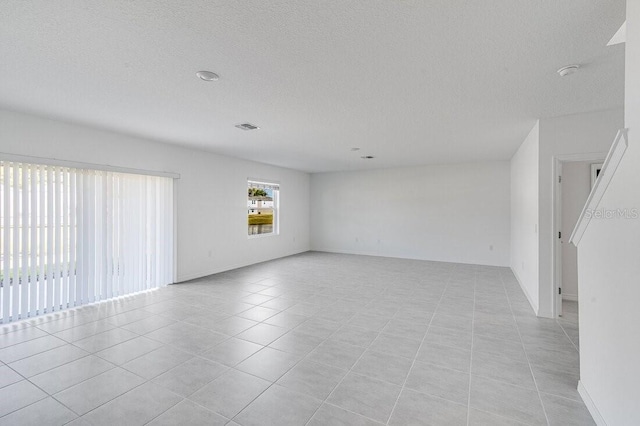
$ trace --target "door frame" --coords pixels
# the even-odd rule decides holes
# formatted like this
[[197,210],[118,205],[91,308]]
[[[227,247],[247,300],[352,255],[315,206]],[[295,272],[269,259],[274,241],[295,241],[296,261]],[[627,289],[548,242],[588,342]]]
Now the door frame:
[[[553,212],[552,217],[552,262],[554,295],[553,314],[555,318],[562,316],[562,295],[560,291],[562,287],[562,244],[558,233],[563,232],[562,227],[562,184],[560,181],[562,174],[562,167],[563,163],[572,162],[581,162],[586,161],[603,162],[607,155],[606,151],[591,153],[573,154],[557,155],[553,157],[552,178],[553,183],[552,188],[552,208]],[[565,234],[564,237],[568,240],[572,230],[564,230]]]

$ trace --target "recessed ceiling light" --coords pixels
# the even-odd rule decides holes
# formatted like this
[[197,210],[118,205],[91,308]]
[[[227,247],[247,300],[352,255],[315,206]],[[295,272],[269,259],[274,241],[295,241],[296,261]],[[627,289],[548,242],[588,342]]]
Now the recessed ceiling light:
[[365,160],[373,159],[376,157],[369,155],[364,155],[366,156],[361,156],[362,159],[367,159]]
[[254,130],[259,129],[259,127],[255,125],[248,123],[244,123],[236,125],[235,126],[235,127],[246,131],[250,130]]
[[219,75],[213,72],[209,71],[200,71],[196,72],[196,74],[201,80],[206,81],[216,81],[220,79]]
[[573,65],[569,65],[561,68],[557,70],[557,73],[562,77],[575,73],[580,67],[580,65],[575,64]]

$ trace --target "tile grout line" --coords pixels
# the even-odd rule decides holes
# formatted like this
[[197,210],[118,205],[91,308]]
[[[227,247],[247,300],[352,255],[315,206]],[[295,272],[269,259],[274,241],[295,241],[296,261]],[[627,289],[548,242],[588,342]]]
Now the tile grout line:
[[[53,395],[50,395],[50,397],[65,407],[78,416],[77,418],[80,418],[84,416],[110,402],[134,389],[138,388],[143,385],[147,383],[147,381],[142,383],[117,395],[105,402],[83,414],[79,414],[70,407],[68,406]],[[107,370],[110,371],[112,370]]]
[[[365,353],[370,348],[380,335],[381,331],[378,331],[376,337],[367,345],[362,353],[348,370],[341,369],[346,372],[344,375],[322,402],[305,424],[306,426],[311,421],[319,409],[326,403],[337,407],[347,411],[352,412],[351,411],[331,403],[327,402],[333,393],[340,385],[349,374]],[[363,310],[362,309],[375,301],[375,298],[365,305],[354,314],[349,320],[350,320]],[[343,327],[349,323],[345,323],[324,340],[323,343],[328,340]],[[353,413],[368,419],[370,418],[357,413]],[[312,351],[305,356],[305,359],[310,355]],[[328,364],[320,363],[320,364],[329,366]],[[330,367],[338,368],[339,367],[331,366]]]
[[564,327],[558,320],[558,318],[556,318],[555,321],[560,327],[563,331],[563,332],[569,341],[579,354],[580,353],[579,349],[568,334]]
[[472,379],[471,377],[473,369],[474,338],[475,332],[475,318],[476,300],[476,296],[477,276],[478,272],[476,271],[474,274],[473,297],[472,319],[471,340],[471,352],[469,364],[469,385],[468,390],[467,413],[467,426],[471,425],[470,424],[471,416],[471,395]]
[[401,387],[400,391],[385,424],[388,425],[395,411],[401,396],[406,387],[406,383],[414,367],[417,360],[419,354],[425,342],[430,328],[434,318],[436,315],[441,302],[446,294],[446,291],[451,281],[451,276],[456,268],[452,267],[449,271],[446,282],[434,311],[431,317],[427,326],[427,329],[419,347],[415,355],[410,368]]
[[[143,378],[145,381],[136,386],[131,388],[109,400],[101,404],[87,412],[81,415],[79,415],[69,407],[68,407],[62,402],[52,396],[51,397],[67,408],[75,414],[80,418],[85,416],[106,405],[118,398],[143,386],[151,383],[151,380],[147,380]],[[162,386],[159,386],[163,389],[183,399],[165,410],[160,414],[162,414],[180,403],[187,399],[185,396],[180,395],[173,391]],[[77,419],[73,419],[73,421]]]
[[530,373],[532,377],[536,390],[545,418],[547,425],[550,425],[549,419],[546,411],[538,385],[537,381],[534,374],[530,359],[523,341],[518,322],[514,313],[513,308],[510,297],[506,288],[502,274],[500,274],[500,277],[507,300],[509,304],[509,308],[516,326],[516,329],[526,357],[529,368]]
[[537,426],[531,423],[526,423],[522,421],[518,420],[499,414],[482,409],[478,408],[474,408],[474,410],[497,417],[501,419],[507,420],[511,422],[515,422],[517,425],[528,426]]
[[[274,385],[275,385],[278,380],[283,376],[286,374],[303,360],[307,358],[308,353],[307,355],[303,356],[300,360],[293,365],[273,382],[259,394],[240,410],[237,414],[233,416],[230,420],[231,421],[244,411],[247,407]],[[247,373],[243,371],[237,369],[234,367],[240,364],[240,363],[254,355],[260,352],[264,349],[268,347],[271,349],[279,351],[280,352],[287,353],[289,352],[282,351],[275,348],[270,348],[270,346],[269,345],[274,342],[270,342],[269,344],[265,345],[259,344],[263,347],[255,353],[249,356],[243,360],[237,363],[233,366],[228,368],[225,372],[225,373],[232,369],[252,376],[258,378],[262,380],[266,380],[263,378],[250,373]],[[288,334],[294,330],[294,329],[303,324],[312,318],[313,317],[307,317],[307,320],[306,320],[292,328],[281,336],[274,340],[275,341],[287,334]],[[262,321],[261,321],[249,328],[250,329],[260,324],[263,324],[272,325],[270,324],[263,322],[272,317],[269,317]],[[339,327],[339,328],[330,334],[324,341],[328,340],[333,334],[338,331],[341,327]],[[244,330],[240,332],[233,336],[229,336],[229,339],[225,339],[225,341],[229,340],[232,337],[234,337],[242,333],[247,330]],[[308,297],[297,302],[296,304],[301,303],[306,300],[313,296]],[[280,310],[279,313],[286,312],[286,308],[285,310]],[[216,380],[217,379],[213,379],[209,384]],[[252,306],[252,308],[248,308],[247,310],[252,309],[254,308]],[[238,316],[234,314],[230,317],[236,316]],[[254,305],[254,307],[259,306],[261,305]],[[240,312],[241,313],[247,311],[245,310]],[[216,346],[218,345],[213,345],[212,348]],[[314,295],[317,294],[321,294],[319,293],[315,293]],[[245,339],[248,343],[250,341],[246,340]],[[222,341],[218,344],[223,343]],[[254,342],[250,342],[251,343],[256,343]],[[237,318],[241,318],[243,317],[239,317]],[[238,339],[244,340],[240,338]],[[190,398],[189,401],[191,401]],[[184,323],[187,324],[189,323]],[[294,354],[289,354],[292,355]],[[215,413],[218,414],[220,413]]]
[[[25,379],[6,386],[10,386],[14,384],[19,383],[23,381],[27,381],[29,383],[34,386],[45,394],[45,396],[31,403],[6,413],[1,416],[0,415],[0,419],[4,418],[24,408],[26,408],[42,401],[48,398],[53,398],[52,395],[51,395],[39,387],[35,384],[31,382],[28,378],[24,378],[24,376],[21,376]],[[73,413],[77,415],[76,413],[71,410],[69,410]],[[67,407],[65,406],[65,408],[69,408]]]
[[[377,330],[377,335],[365,348],[360,356],[356,359],[352,365],[348,370],[342,369],[342,370],[347,372],[333,388],[330,393],[329,393],[307,421],[304,426],[308,425],[322,405],[326,403],[337,407],[347,411],[352,412],[351,411],[331,403],[327,402],[336,389],[341,385],[344,380],[352,371],[355,366],[369,349],[378,338],[382,332]],[[354,314],[350,319],[358,315],[358,312],[361,312],[363,308],[368,306],[372,303],[378,299],[377,297],[365,305]],[[328,340],[344,326],[348,324],[345,323],[324,340],[323,343]],[[371,419],[358,413],[353,413],[365,418]],[[310,351],[304,358],[305,359],[314,351]],[[328,364],[320,363],[319,364],[326,365]],[[331,366],[330,367],[338,368],[339,367]],[[378,420],[370,419],[376,422]]]
[[[294,368],[301,362],[307,358],[313,350],[304,355],[304,356],[288,369],[274,381],[263,391],[253,399],[246,405],[235,415],[231,418],[231,422],[232,421],[254,402],[257,399],[268,390],[275,385],[277,381]],[[272,343],[296,329],[299,326],[305,323],[316,316],[309,317],[302,323],[297,325],[293,328],[288,331],[284,334],[268,344],[269,345],[263,345],[263,348],[258,351],[257,353],[268,347]],[[323,343],[330,339],[334,334],[344,326],[344,324],[340,322],[337,323],[342,324],[324,339],[318,346]],[[231,368],[235,370],[264,380],[266,379],[256,376],[256,375],[239,370],[235,369],[235,367]],[[314,412],[308,420],[307,423],[312,419],[315,414],[322,404],[322,402],[320,405]],[[289,353],[275,348],[269,348],[278,351],[280,352]],[[256,354],[254,354],[244,359],[246,360]],[[320,320],[328,322],[334,322],[327,320]],[[308,296],[305,301],[313,296]],[[249,328],[254,328],[257,324]],[[315,294],[320,294],[319,292]],[[254,341],[250,343],[255,343]],[[318,347],[316,346],[314,350]],[[291,389],[286,388],[289,390]],[[283,312],[285,311],[280,311]],[[240,339],[243,340],[245,339]],[[237,365],[240,363],[236,364]],[[278,385],[281,386],[283,385]]]
[[[174,369],[195,358],[200,358],[212,362],[216,362],[188,352],[184,351],[168,344],[164,344],[162,346],[126,362],[132,361],[163,347],[172,347],[192,356],[193,354],[193,357],[149,379],[139,375],[125,368],[121,365],[115,364],[94,354],[89,354],[95,356],[104,361],[110,363],[113,367],[91,377],[85,379],[73,385],[56,392],[56,394],[81,384],[110,371],[119,368],[144,380],[141,384],[130,389],[84,414],[77,417],[81,417],[95,410],[121,396],[146,384],[153,384],[178,396],[185,400],[189,398],[175,392],[172,390],[160,385],[154,383],[154,380],[164,374]],[[45,391],[46,394],[76,414],[70,407],[68,407],[62,402],[55,398],[54,394],[50,394]],[[223,364],[217,363],[227,368],[221,375],[233,368]],[[195,401],[188,400],[198,405]],[[223,417],[220,413],[214,413]],[[216,379],[212,379],[208,384]]]
[[[113,367],[105,371],[94,376],[90,377],[60,391],[58,392],[62,392],[62,391],[78,385],[98,376],[102,374],[112,370],[116,368],[119,368],[129,373],[139,377],[144,380],[141,384],[130,389],[118,395],[106,402],[105,402],[97,407],[82,415],[79,415],[69,407],[68,407],[62,402],[55,398],[53,394],[49,394],[46,390],[45,393],[65,407],[78,416],[79,418],[99,408],[121,396],[127,393],[144,385],[149,383],[153,384],[153,380],[157,377],[161,375],[161,374],[150,379],[140,376],[124,368],[120,365],[115,364],[95,354],[101,351],[97,351],[95,352],[89,352],[87,356],[91,356],[92,355],[109,363],[113,365]],[[188,354],[193,355],[192,359],[199,356],[195,354],[188,352],[169,344],[163,342],[157,341],[163,345],[157,349],[167,346],[172,347]],[[179,403],[187,399],[183,396],[176,393],[171,390],[161,386],[164,389],[182,398],[182,401],[178,402]],[[103,349],[102,350],[111,348],[116,346],[128,342],[134,338],[121,342]],[[122,312],[123,313],[130,312],[134,310],[139,309],[144,310],[145,304],[143,306],[126,311]],[[154,351],[155,349],[132,359],[127,362],[137,359],[145,355]],[[184,362],[162,373],[163,374],[183,364]],[[144,337],[146,336],[138,333],[132,332],[137,335],[136,337]],[[116,314],[100,319],[100,320],[108,318],[120,314]],[[159,414],[160,415],[172,408],[172,406],[166,410]],[[150,317],[157,316],[151,312]],[[121,326],[116,326],[113,328],[121,328]],[[60,365],[62,366],[70,363],[71,362]],[[73,345],[73,343],[69,343],[67,344]],[[101,334],[97,333],[94,335]],[[144,312],[149,312],[148,310]],[[135,320],[131,322],[136,322]],[[163,326],[159,328],[164,328]],[[129,329],[125,331],[130,331]],[[92,337],[91,335],[87,337]],[[154,338],[150,340],[155,340]],[[46,371],[53,370],[51,369]],[[88,324],[92,322],[86,323]],[[131,323],[127,323],[126,325]]]
[[[358,416],[364,418],[369,418],[362,415],[338,406],[326,401],[331,396],[344,380],[346,376],[352,373],[364,376],[369,377],[368,374],[358,373],[354,372],[353,369],[361,359],[366,352],[370,350],[374,343],[380,338],[382,331],[377,331],[376,337],[365,347],[363,352],[348,370],[345,375],[336,386],[334,386],[328,397],[319,405],[326,404],[333,406],[341,408],[340,409]],[[401,387],[400,393],[396,399],[396,403],[394,405],[387,421],[389,423],[394,412],[396,411],[398,402],[402,393],[406,389],[406,383],[409,376],[413,370],[417,360],[418,353],[426,343],[426,338],[429,331],[436,327],[433,323],[435,313],[434,313],[428,323],[427,328],[424,334],[416,353],[413,357],[413,361],[402,386]],[[472,347],[470,363],[470,368],[473,361],[473,343],[475,334],[473,331],[473,326],[475,322],[476,312],[476,307],[475,305],[479,295],[478,290],[479,271],[475,271],[474,276],[474,293],[473,297],[474,303],[472,317],[472,334],[471,338],[472,342]],[[392,296],[391,288],[385,287],[384,291],[376,294],[376,298],[370,300],[364,305],[357,307],[356,316],[358,312],[363,312],[366,307],[371,305],[372,303],[376,303],[389,296]],[[320,345],[317,345],[313,349],[302,356],[302,358],[286,371],[277,379],[271,383],[265,391],[273,386],[278,380],[301,362],[308,359],[309,355]],[[339,325],[338,328],[321,341],[321,344],[327,341],[337,334],[337,332],[343,328],[349,325],[349,319],[345,320],[336,321],[335,323]],[[443,289],[438,303],[436,306],[436,313],[441,304],[442,300],[446,297],[446,289],[450,287],[449,285],[451,281],[452,274],[451,270],[455,272],[455,268],[450,268],[449,271],[448,281]],[[147,305],[143,305],[135,308],[108,316],[103,318],[100,318],[95,321],[99,321],[128,312],[132,312],[138,309],[144,310]],[[285,327],[281,327],[289,330],[286,333],[279,337],[280,338],[294,331],[297,327],[310,320],[317,317],[315,315],[308,317],[304,315],[307,319],[293,328]],[[196,324],[191,324],[181,319],[178,320],[173,320],[177,322],[175,323],[183,324],[186,326],[192,326],[198,328],[202,328],[206,330],[214,332],[219,333],[218,331],[209,329],[205,327],[202,327]],[[330,292],[331,288],[338,289],[338,286],[332,287],[322,287],[320,291],[313,294],[321,295],[326,294],[331,294]],[[333,305],[337,303],[342,300],[348,299],[353,296],[350,294],[342,294],[337,300],[329,305]],[[513,305],[510,298],[508,292],[507,296],[509,303],[509,308],[511,311],[511,316],[515,319],[515,314],[513,309]],[[195,354],[192,352],[185,352],[192,355],[192,359],[197,358],[201,358],[206,359],[209,361],[216,362],[203,357],[199,354]],[[164,347],[172,347],[184,352],[183,350],[171,344],[160,342]],[[470,402],[470,397],[469,395],[467,406],[468,410],[467,417],[467,422],[469,422]],[[412,289],[412,294],[416,294],[417,286],[418,285],[414,284],[410,287],[406,287]],[[228,338],[214,345],[207,349],[208,350],[226,341],[233,336],[226,336]],[[57,366],[45,371],[49,371],[58,367],[68,364],[78,360],[72,360],[61,365]],[[148,383],[152,383],[155,378],[147,380],[148,379],[143,378],[144,382],[140,386]],[[527,353],[527,360],[531,374],[533,374],[531,362],[529,359]],[[503,278],[501,274],[500,278],[502,281],[503,291],[507,292],[506,287]],[[311,295],[304,299],[299,300],[296,304],[304,303],[304,300],[307,300],[314,295]],[[291,306],[286,309],[277,308],[279,313],[285,313]],[[159,376],[178,367],[184,363],[184,362],[172,368],[157,376]],[[120,345],[129,341],[129,340],[107,347],[106,349]],[[313,417],[320,407],[317,408],[306,423],[310,422]],[[522,336],[518,327],[520,344],[523,345]],[[96,352],[90,352],[84,357],[78,359],[84,358],[90,355],[94,355],[97,357]],[[569,338],[567,332],[561,324],[560,325],[566,337]],[[399,386],[381,379],[376,379],[374,376],[374,379],[394,385]],[[37,328],[47,334],[52,335],[53,334],[34,326],[33,327]],[[281,352],[290,353],[276,348],[270,348]],[[121,328],[128,325],[128,323],[121,326],[116,326],[113,328]],[[272,342],[267,345],[260,345],[263,347],[259,350],[265,349],[264,348],[269,346]],[[538,389],[537,390],[540,399],[543,393]],[[402,292],[402,295],[406,297],[410,295],[406,292]],[[186,289],[180,293],[188,294],[189,290]],[[278,298],[276,297],[262,303],[268,303],[273,300]],[[146,334],[133,333],[141,336],[146,337]],[[270,319],[268,318],[263,321],[258,322],[260,323],[264,323]],[[68,345],[75,346],[70,342],[64,342]],[[396,312],[391,318],[392,320],[396,316],[398,312]],[[151,312],[152,316],[157,317],[158,315]],[[156,303],[162,303],[162,300],[151,304],[152,305]],[[183,401],[189,397],[186,398],[180,395]],[[334,322],[334,320],[324,320],[328,322]],[[224,366],[227,367],[227,371],[231,368],[235,368],[233,367]],[[107,403],[108,402],[96,407],[96,409]],[[39,353],[40,354],[45,353],[48,351],[44,351]],[[145,355],[143,354],[136,358],[136,359]],[[200,405],[193,401],[189,400],[197,405]],[[241,411],[241,412],[247,408],[245,406]],[[78,326],[87,325],[85,324],[79,324]],[[373,287],[371,288],[379,289],[379,287]],[[541,405],[545,411],[544,404]],[[213,412],[205,407],[204,408],[211,412]],[[44,393],[50,396],[52,396],[46,392]],[[29,356],[34,356],[38,354],[35,354],[34,354]],[[126,391],[129,392],[135,388]],[[123,366],[115,366],[121,368]],[[251,355],[246,358],[249,358],[253,355]],[[387,325],[389,321],[387,318]],[[517,321],[516,322],[516,326],[518,326]],[[221,414],[215,413],[219,416]],[[440,399],[436,396],[433,397]],[[249,406],[253,401],[248,404]],[[354,318],[352,316],[348,318]],[[94,321],[90,321],[88,324]],[[251,292],[254,293],[259,293],[257,292]],[[261,306],[259,305],[253,305],[256,306]],[[54,348],[49,350],[54,350]],[[10,366],[9,368],[13,370]],[[30,357],[26,357],[25,359]],[[23,377],[22,375],[19,376]],[[211,380],[214,381],[215,379]],[[534,379],[535,382],[535,376]],[[546,411],[545,414],[546,417]]]
[[[4,365],[6,366],[19,375],[26,381],[44,393],[46,396],[32,403],[25,406],[12,411],[3,415],[2,417],[5,417],[15,412],[48,398],[51,398],[60,404],[78,417],[82,417],[69,407],[60,401],[52,394],[43,389],[30,379],[40,374],[43,374],[54,369],[68,364],[75,361],[88,357],[88,356],[93,355],[87,351],[87,355],[77,359],[64,363],[59,366],[51,368],[33,376],[27,377],[20,373],[15,370],[7,364]],[[46,351],[40,352],[24,358],[21,358],[20,360],[25,359],[48,352],[50,350],[57,349],[53,348]],[[57,337],[47,331],[37,328],[41,331],[52,337]],[[65,341],[66,345],[71,345],[71,343]],[[29,340],[25,342],[27,342],[35,339]],[[40,337],[46,337],[45,335]],[[63,345],[59,347],[66,346]],[[17,360],[13,362],[20,361]],[[106,371],[110,371],[110,369]]]
[[[132,388],[95,408],[96,409],[103,405],[124,394],[142,385],[151,381],[117,365],[97,355],[93,352],[87,351],[74,345],[70,342],[65,341],[65,345],[59,347],[63,347],[67,345],[76,347],[88,353],[84,356],[70,361],[51,368],[35,375],[30,377],[27,377],[15,371],[18,374],[31,384],[40,390],[47,395],[47,396],[35,402],[39,402],[49,397],[59,403],[77,416],[77,418],[82,417],[82,415],[80,415],[57,398],[54,395],[58,393],[64,391],[94,378],[100,375],[115,369],[116,368],[120,368],[128,373],[133,374],[146,381],[137,386]],[[102,372],[91,377],[85,379],[73,385],[66,388],[60,390],[52,394],[43,389],[35,383],[31,381],[31,378],[48,372],[60,367],[67,365],[79,360],[89,357],[90,356],[94,356],[112,365],[112,367]],[[53,348],[46,351],[40,352],[27,357],[21,359],[25,359],[45,353],[51,350],[57,349],[58,348]],[[12,413],[28,406],[33,405],[33,403],[23,407],[19,408],[13,411],[2,416],[2,418]],[[51,336],[58,337],[44,330],[40,330],[43,331]],[[15,370],[8,365],[5,365],[14,371]],[[119,344],[127,342],[128,340],[123,342],[117,343]],[[117,345],[115,345],[109,347],[118,346]],[[118,326],[113,328],[119,328]]]

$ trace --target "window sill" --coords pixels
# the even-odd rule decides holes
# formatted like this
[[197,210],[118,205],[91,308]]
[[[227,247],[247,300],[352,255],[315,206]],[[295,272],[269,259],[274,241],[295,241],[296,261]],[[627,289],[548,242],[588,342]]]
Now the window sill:
[[271,232],[273,233],[258,234],[248,235],[248,239],[257,239],[271,237],[278,236],[279,234],[275,232]]

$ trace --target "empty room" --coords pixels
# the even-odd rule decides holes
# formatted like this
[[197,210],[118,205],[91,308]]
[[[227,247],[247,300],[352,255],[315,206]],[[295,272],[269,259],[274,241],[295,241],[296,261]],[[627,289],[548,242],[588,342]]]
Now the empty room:
[[304,426],[457,425],[640,425],[640,79],[640,0],[369,0],[105,1],[7,0],[0,3],[0,425],[157,425]]

